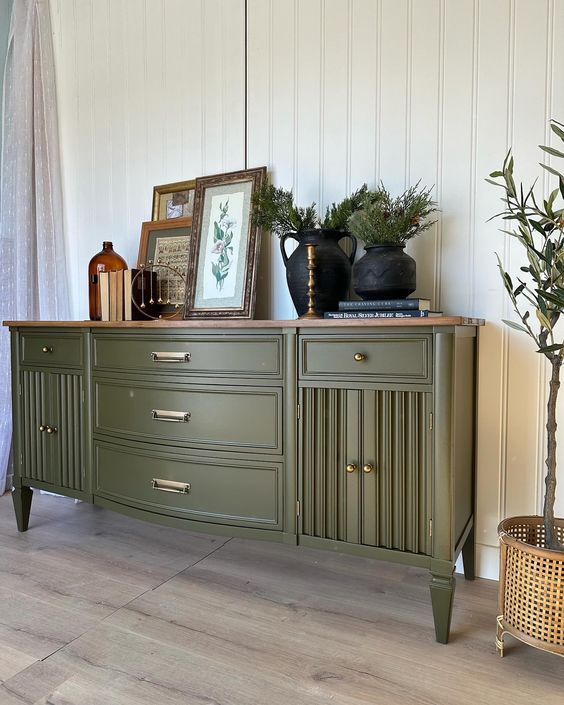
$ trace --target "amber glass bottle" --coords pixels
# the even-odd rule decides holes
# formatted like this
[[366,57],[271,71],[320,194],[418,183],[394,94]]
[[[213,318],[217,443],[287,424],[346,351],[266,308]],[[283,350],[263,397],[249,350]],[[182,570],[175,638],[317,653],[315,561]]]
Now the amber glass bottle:
[[89,287],[89,315],[91,320],[101,320],[102,316],[100,292],[99,277],[100,272],[115,271],[123,270],[127,269],[127,264],[123,258],[113,250],[113,246],[112,242],[105,241],[103,244],[103,249],[93,257],[90,261],[88,269]]

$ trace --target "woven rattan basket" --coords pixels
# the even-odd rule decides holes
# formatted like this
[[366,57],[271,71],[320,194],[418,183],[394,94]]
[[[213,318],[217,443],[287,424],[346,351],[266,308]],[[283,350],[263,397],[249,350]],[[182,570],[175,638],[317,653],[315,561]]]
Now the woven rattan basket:
[[[503,656],[504,634],[508,633],[528,644],[564,656],[564,552],[545,549],[545,534],[542,516],[520,516],[506,519],[499,524],[498,532],[501,545],[499,599],[499,615],[497,619],[497,633],[496,644],[499,654]],[[555,519],[555,525],[559,540],[564,544],[564,519]]]

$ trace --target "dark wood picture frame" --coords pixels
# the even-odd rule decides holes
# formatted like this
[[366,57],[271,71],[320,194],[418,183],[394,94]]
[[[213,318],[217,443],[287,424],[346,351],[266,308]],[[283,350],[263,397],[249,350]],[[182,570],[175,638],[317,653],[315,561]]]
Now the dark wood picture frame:
[[[175,238],[188,238],[185,248],[185,253],[174,252],[171,259],[165,258],[160,263],[184,270],[182,278],[174,276],[173,271],[164,267],[160,273],[160,279],[166,281],[167,292],[172,285],[173,295],[172,305],[165,306],[164,312],[173,311],[176,304],[183,304],[186,284],[188,274],[192,235],[192,217],[186,217],[155,221],[146,221],[142,225],[137,264],[137,268],[154,266],[158,269],[159,262],[155,260],[155,255],[158,251],[159,240]],[[159,278],[159,270],[156,274]]]
[[184,318],[253,318],[255,309],[256,285],[259,251],[258,230],[251,222],[252,196],[266,178],[266,167],[251,169],[197,178],[196,183],[192,237],[187,280]]

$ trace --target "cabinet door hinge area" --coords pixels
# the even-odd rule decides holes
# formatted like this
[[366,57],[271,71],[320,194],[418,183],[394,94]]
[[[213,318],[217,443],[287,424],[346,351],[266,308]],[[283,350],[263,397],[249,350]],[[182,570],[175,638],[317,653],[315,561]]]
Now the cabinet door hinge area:
[[431,519],[429,519],[429,537],[432,537],[432,524],[433,520]]
[[431,411],[429,414],[429,430],[433,430],[433,414]]
[[300,517],[301,511],[301,505],[299,500],[297,501],[296,502],[296,516],[299,517]]
[[300,420],[301,412],[301,408],[299,402],[297,405],[297,419]]

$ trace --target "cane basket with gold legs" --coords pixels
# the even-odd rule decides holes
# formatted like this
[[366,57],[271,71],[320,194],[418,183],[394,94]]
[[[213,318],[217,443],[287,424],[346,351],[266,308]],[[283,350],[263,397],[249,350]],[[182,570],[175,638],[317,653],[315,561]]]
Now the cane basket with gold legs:
[[[499,594],[499,614],[497,618],[496,648],[502,657],[504,650],[504,634],[508,633],[532,646],[564,656],[564,552],[547,549],[545,545],[545,534],[542,516],[522,516],[507,518],[498,525],[498,533],[501,546]],[[564,544],[564,519],[555,519],[555,527],[559,541]]]

